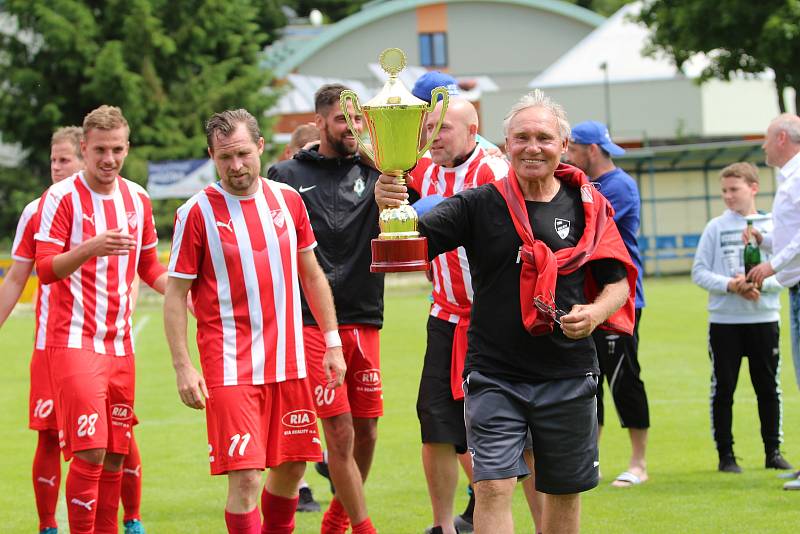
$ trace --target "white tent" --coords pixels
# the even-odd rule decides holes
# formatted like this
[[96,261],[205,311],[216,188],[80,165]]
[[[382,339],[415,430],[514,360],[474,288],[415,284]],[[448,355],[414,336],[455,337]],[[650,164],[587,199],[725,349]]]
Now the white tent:
[[730,81],[710,80],[702,85],[697,84],[697,79],[708,62],[707,56],[699,54],[686,63],[681,71],[666,57],[645,57],[643,53],[648,39],[649,29],[632,19],[641,11],[642,2],[634,2],[623,7],[530,82],[529,87],[542,89],[565,107],[571,121],[596,120],[608,122],[614,137],[622,140],[643,141],[650,139],[666,139],[735,137],[762,133],[771,118],[779,114],[771,70],[756,76],[741,74]]
[[578,44],[529,83],[530,87],[543,89],[554,87],[603,83],[605,76],[603,65],[608,69],[608,81],[612,83],[683,78],[696,78],[707,64],[707,60],[702,56],[697,56],[685,65],[682,74],[669,59],[646,57],[642,55],[649,33],[648,29],[632,20],[641,11],[641,2],[635,2],[624,6],[599,27],[582,40]]

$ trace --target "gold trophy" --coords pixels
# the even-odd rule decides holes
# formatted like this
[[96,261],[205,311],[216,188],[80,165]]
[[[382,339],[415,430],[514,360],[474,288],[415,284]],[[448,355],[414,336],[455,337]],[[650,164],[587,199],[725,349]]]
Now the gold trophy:
[[[363,152],[374,161],[377,168],[384,174],[395,176],[398,184],[405,184],[404,175],[415,167],[419,159],[430,147],[442,125],[449,100],[448,90],[444,87],[437,87],[432,91],[430,104],[413,96],[398,78],[398,74],[406,67],[406,57],[402,50],[390,47],[380,54],[379,63],[390,78],[379,93],[361,107],[356,94],[349,90],[342,91],[340,105],[350,129]],[[378,238],[372,240],[372,257],[371,272],[394,272],[423,271],[427,269],[427,240],[417,232],[418,214],[405,200],[401,206],[382,210],[379,217],[380,234]],[[441,95],[443,101],[441,115],[425,146],[418,151],[424,116],[433,111],[437,103],[437,95]],[[363,115],[369,134],[373,150],[366,147],[355,128],[347,108],[348,100],[352,101],[355,112]]]

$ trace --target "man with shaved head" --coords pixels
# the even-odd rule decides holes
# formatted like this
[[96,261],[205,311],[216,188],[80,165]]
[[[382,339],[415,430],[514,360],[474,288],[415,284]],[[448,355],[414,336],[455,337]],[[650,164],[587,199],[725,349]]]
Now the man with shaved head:
[[[466,433],[463,417],[463,395],[461,379],[466,351],[466,333],[469,322],[473,291],[465,249],[461,247],[437,256],[432,262],[433,301],[427,326],[427,346],[417,402],[417,411],[421,428],[423,464],[433,511],[433,533],[454,533],[453,504],[458,478],[457,453],[466,453]],[[488,156],[485,150],[477,145],[478,116],[474,107],[467,99],[451,98],[440,131],[429,150],[409,176],[409,187],[421,197],[416,207],[423,213],[439,201],[458,193],[502,178],[508,173],[508,165],[505,159]],[[427,135],[431,135],[440,116],[442,103],[438,103],[434,111],[427,116],[425,127]]]

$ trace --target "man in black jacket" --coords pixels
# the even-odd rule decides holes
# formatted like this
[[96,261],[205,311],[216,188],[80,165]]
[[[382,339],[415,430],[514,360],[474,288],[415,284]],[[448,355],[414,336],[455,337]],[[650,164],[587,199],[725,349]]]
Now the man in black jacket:
[[[326,439],[330,475],[337,492],[322,522],[322,534],[344,533],[350,521],[354,533],[373,532],[366,508],[363,485],[372,462],[377,435],[377,418],[382,415],[382,390],[379,357],[379,332],[383,318],[383,275],[370,273],[371,251],[369,242],[379,234],[378,213],[372,191],[380,173],[361,161],[357,151],[358,145],[348,127],[339,103],[340,93],[347,88],[337,83],[321,86],[315,96],[315,122],[320,131],[320,144],[298,152],[292,159],[275,164],[268,171],[268,178],[289,184],[302,194],[318,244],[316,255],[329,280],[334,298],[347,367],[345,388],[327,389],[321,363],[327,340],[326,334],[319,330],[304,300],[304,338],[311,386]],[[362,120],[348,103],[350,114],[356,127],[361,130]]]

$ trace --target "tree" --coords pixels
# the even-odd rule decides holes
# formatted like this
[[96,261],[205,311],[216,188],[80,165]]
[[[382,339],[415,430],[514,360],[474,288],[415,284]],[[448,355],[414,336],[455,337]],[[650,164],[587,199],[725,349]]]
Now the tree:
[[336,22],[359,11],[366,0],[298,0],[286,3],[293,3],[300,15],[307,16],[312,9],[318,9],[332,22]]
[[605,16],[609,16],[613,14],[624,5],[631,2],[633,0],[567,0],[579,6],[596,12]]
[[728,80],[737,73],[758,74],[770,67],[774,72],[779,108],[783,113],[786,109],[783,95],[785,88],[795,88],[795,107],[800,111],[800,23],[800,0],[761,0],[757,3],[746,0],[654,0],[645,4],[638,18],[651,29],[650,54],[665,52],[679,68],[696,53],[705,53],[711,62],[702,74],[701,82],[712,78]]
[[[6,0],[0,7],[15,26],[0,32],[0,129],[6,142],[19,142],[29,151],[27,167],[40,177],[39,192],[47,185],[50,134],[61,125],[80,124],[86,113],[101,104],[120,105],[131,127],[131,150],[123,175],[142,183],[146,177],[145,161],[206,157],[204,122],[214,111],[243,107],[259,118],[263,131],[270,131],[265,112],[277,98],[265,89],[270,81],[269,74],[259,67],[260,54],[268,36],[259,29],[258,0],[24,0]],[[0,190],[0,206],[10,193]]]

